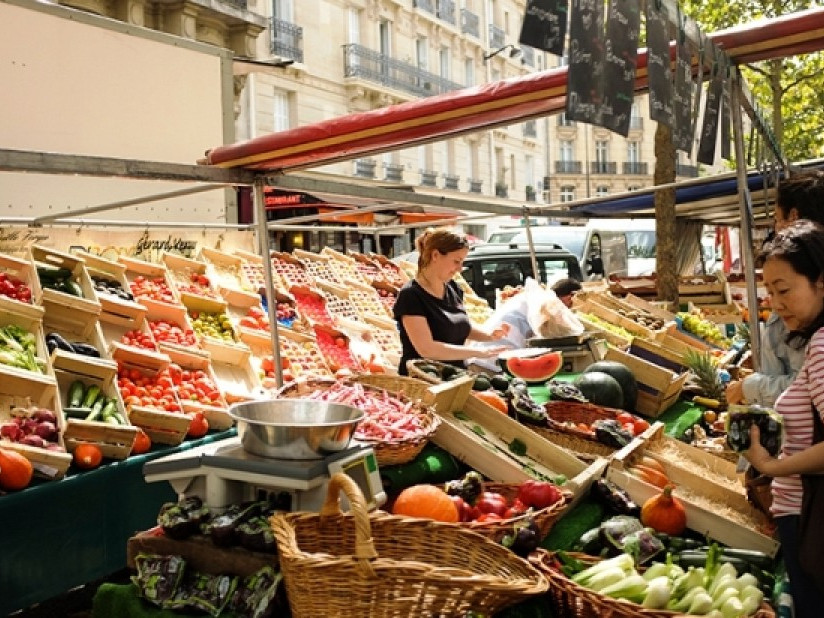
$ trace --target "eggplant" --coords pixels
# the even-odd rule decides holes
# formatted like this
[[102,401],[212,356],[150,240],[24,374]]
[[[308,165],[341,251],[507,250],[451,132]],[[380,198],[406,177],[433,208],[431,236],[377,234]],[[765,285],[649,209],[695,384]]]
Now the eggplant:
[[622,448],[631,442],[633,437],[630,433],[623,429],[616,419],[598,419],[593,423],[596,439],[603,444],[617,448]]
[[743,406],[730,406],[726,422],[727,438],[727,443],[732,450],[739,452],[747,450],[750,446],[750,429],[753,424],[757,425],[760,431],[760,443],[773,457],[777,456],[781,447],[783,428],[783,418],[770,409],[755,405]]
[[464,475],[463,479],[448,481],[445,486],[445,492],[449,495],[455,495],[461,497],[468,505],[474,505],[483,490],[483,478],[477,471],[470,471]]
[[627,492],[610,481],[603,479],[599,479],[594,481],[591,487],[591,492],[593,496],[613,512],[620,515],[629,515],[637,518],[640,514],[640,506],[634,502]]
[[540,534],[540,530],[532,518],[528,518],[526,523],[518,526],[518,528],[511,537],[511,542],[507,545],[505,536],[503,544],[520,557],[525,558],[531,553],[537,549],[541,540]]
[[84,342],[71,342],[70,344],[74,353],[89,357],[100,358],[100,352],[93,346]]
[[546,410],[543,405],[537,403],[532,397],[527,390],[519,387],[510,386],[508,402],[509,413],[517,420],[540,425],[546,425],[548,418]]
[[46,346],[50,353],[57,349],[73,353],[74,349],[72,344],[56,332],[49,332],[45,338]]

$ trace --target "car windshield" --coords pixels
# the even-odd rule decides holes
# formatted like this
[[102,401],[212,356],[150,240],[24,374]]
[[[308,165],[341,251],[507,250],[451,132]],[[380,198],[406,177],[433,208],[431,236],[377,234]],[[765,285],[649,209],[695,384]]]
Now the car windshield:
[[654,258],[656,255],[656,235],[655,231],[626,231],[628,257],[633,258]]
[[[557,227],[538,229],[532,230],[532,237],[534,245],[552,243],[561,245],[571,253],[583,259],[584,246],[587,236],[587,229],[580,227],[575,227],[557,226]],[[512,239],[513,242],[525,245],[528,241],[526,233],[522,231],[517,236]]]

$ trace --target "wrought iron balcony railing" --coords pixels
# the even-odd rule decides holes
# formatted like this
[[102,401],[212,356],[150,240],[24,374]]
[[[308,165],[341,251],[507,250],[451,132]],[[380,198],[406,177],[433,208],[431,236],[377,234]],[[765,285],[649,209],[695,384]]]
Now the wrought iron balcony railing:
[[388,87],[403,91],[419,97],[427,97],[461,89],[461,85],[419,68],[411,64],[399,61],[390,57],[357,44],[344,45],[344,78],[356,77]]
[[490,23],[488,32],[489,40],[488,47],[493,50],[497,50],[505,45],[505,32],[502,28]]
[[469,191],[472,193],[482,193],[483,180],[469,179]]
[[676,164],[676,176],[694,177],[698,177],[699,170],[697,166],[692,165],[680,164]]
[[617,162],[601,161],[590,161],[590,172],[593,174],[617,174]]
[[537,120],[535,119],[524,121],[523,126],[523,133],[524,137],[533,138],[537,138]]
[[556,160],[555,165],[555,169],[556,173],[569,174],[580,174],[582,171],[582,164],[580,161],[564,160]]
[[475,38],[479,38],[480,29],[479,26],[480,20],[478,15],[462,7],[461,12],[461,32],[475,37]]
[[302,63],[304,58],[303,47],[303,28],[289,22],[273,17],[271,21],[271,50],[273,54],[282,58],[293,60],[298,63]]
[[384,165],[385,179],[389,181],[396,182],[402,182],[403,176],[403,166],[396,164],[385,163]]
[[375,177],[376,161],[372,159],[357,159],[355,162],[355,175],[360,177],[373,178]]
[[420,170],[421,176],[421,185],[426,186],[435,187],[437,184],[437,178],[438,174],[436,171],[428,170]]
[[648,175],[648,166],[647,162],[639,162],[623,162],[623,173],[630,175]]
[[444,184],[444,188],[452,190],[458,190],[460,177],[456,175],[443,174]]

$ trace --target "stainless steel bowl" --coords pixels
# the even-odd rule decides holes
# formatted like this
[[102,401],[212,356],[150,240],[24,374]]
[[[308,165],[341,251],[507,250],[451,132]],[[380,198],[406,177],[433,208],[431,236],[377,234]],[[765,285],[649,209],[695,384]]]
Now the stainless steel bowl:
[[250,453],[265,457],[300,460],[322,459],[325,455],[343,450],[348,446],[357,425],[364,415],[362,410],[347,405],[302,399],[279,399],[275,400],[260,400],[233,404],[229,409],[229,414],[236,422],[243,449]]

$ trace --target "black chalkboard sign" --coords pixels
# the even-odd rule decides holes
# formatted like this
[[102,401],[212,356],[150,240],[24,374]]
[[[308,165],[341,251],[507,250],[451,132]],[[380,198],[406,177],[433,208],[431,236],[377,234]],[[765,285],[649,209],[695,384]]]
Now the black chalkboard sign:
[[669,21],[656,2],[646,2],[646,20],[647,48],[648,58],[647,65],[649,89],[649,114],[651,119],[672,128],[674,127],[673,94],[673,79],[670,60],[669,43]]
[[731,138],[730,95],[731,84],[729,79],[730,73],[729,65],[727,65],[723,82],[722,97],[722,103],[720,116],[721,120],[721,157],[728,161],[732,159],[730,146]]
[[718,134],[718,122],[723,95],[725,68],[721,55],[713,46],[712,51],[713,58],[712,62],[713,66],[711,80],[708,85],[702,125],[697,156],[697,162],[709,165],[714,164],[716,146]]
[[567,28],[568,8],[568,0],[528,0],[518,43],[540,49],[561,56],[563,52]]
[[692,99],[693,83],[691,77],[691,46],[684,32],[682,20],[676,40],[675,85],[673,97],[674,120],[673,135],[673,143],[675,148],[688,154],[692,152],[693,134]]
[[601,125],[625,137],[628,135],[632,105],[634,96],[637,53],[640,25],[640,9],[638,0],[609,0],[607,17],[603,80],[602,85],[604,95],[603,112]]
[[604,2],[596,0],[571,0],[569,58],[567,84],[566,115],[569,120],[576,120],[598,125],[602,101],[603,58],[604,54],[603,41]]

